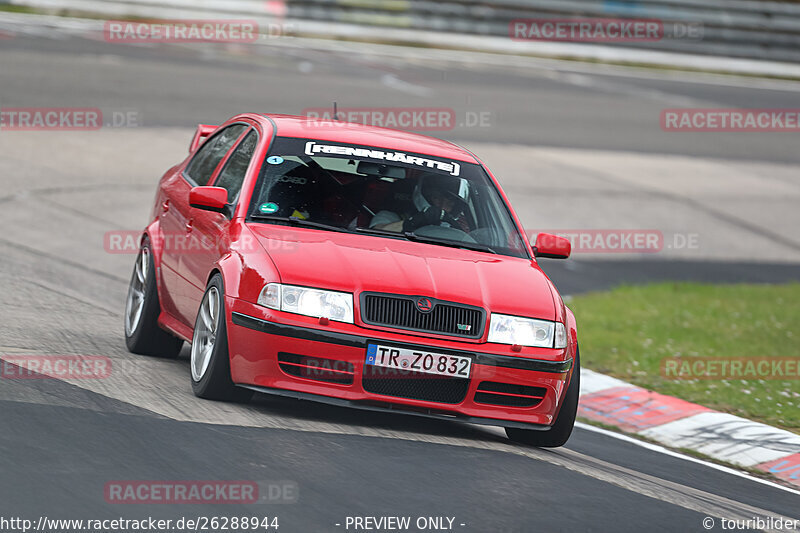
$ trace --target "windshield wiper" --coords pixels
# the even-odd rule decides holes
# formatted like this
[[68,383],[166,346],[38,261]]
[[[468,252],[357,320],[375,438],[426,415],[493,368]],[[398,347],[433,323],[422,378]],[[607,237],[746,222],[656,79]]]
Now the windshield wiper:
[[408,231],[404,232],[396,232],[374,228],[358,227],[354,230],[361,233],[398,238],[402,238],[407,240],[429,244],[436,244],[451,247],[460,248],[497,254],[495,250],[488,246],[477,243],[473,243],[446,239],[441,239],[419,235],[413,232]]
[[250,217],[256,220],[266,220],[282,222],[286,222],[294,225],[339,232],[352,233],[347,229],[345,228],[308,220],[292,216],[267,215],[258,213],[254,213]]
[[355,231],[369,235],[384,236],[405,239],[410,240],[408,236],[403,233],[386,230],[375,228],[360,227],[356,227]]
[[495,250],[488,246],[479,243],[475,243],[446,239],[442,239],[419,235],[413,232],[403,232],[407,239],[428,244],[435,244],[452,247],[497,254]]

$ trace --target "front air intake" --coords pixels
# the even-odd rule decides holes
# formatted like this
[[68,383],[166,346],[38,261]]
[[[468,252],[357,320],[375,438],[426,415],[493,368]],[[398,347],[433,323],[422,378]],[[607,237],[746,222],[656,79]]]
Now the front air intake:
[[479,384],[474,400],[476,403],[514,407],[533,407],[539,404],[545,397],[547,390],[545,388],[485,381]]
[[318,381],[348,385],[352,384],[354,380],[354,365],[345,361],[307,356],[282,352],[278,352],[279,367],[287,374],[296,377]]

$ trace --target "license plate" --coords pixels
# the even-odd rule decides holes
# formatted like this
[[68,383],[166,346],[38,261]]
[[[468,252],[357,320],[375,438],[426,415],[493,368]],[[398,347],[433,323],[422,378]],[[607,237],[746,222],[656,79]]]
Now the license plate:
[[415,372],[457,377],[469,378],[472,361],[469,357],[431,352],[423,350],[373,344],[368,344],[366,364]]

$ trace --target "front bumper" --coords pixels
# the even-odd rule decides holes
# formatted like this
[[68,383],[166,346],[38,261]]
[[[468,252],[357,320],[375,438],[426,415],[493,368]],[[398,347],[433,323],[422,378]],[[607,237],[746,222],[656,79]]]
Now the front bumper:
[[[373,410],[399,410],[430,417],[462,420],[466,422],[546,430],[554,421],[571,375],[572,359],[566,350],[537,350],[547,357],[514,356],[484,351],[488,345],[409,335],[398,332],[374,331],[356,326],[333,323],[324,328],[314,319],[292,316],[293,325],[263,308],[231,297],[227,303],[231,313],[228,317],[232,377],[235,383],[263,392]],[[473,361],[470,378],[454,383],[446,378],[445,388],[458,388],[455,399],[431,398],[429,393],[436,390],[438,377],[418,374],[405,381],[395,380],[388,389],[382,385],[376,390],[374,367],[365,364],[367,345],[370,341],[469,356]],[[518,389],[535,390],[541,399],[529,406],[494,404],[519,400]],[[306,363],[309,359],[329,362],[323,371],[309,371],[297,362]],[[343,376],[341,380],[328,381],[323,376]],[[501,392],[486,393],[487,386]],[[414,397],[418,391],[428,392]],[[419,386],[410,384],[415,379]]]

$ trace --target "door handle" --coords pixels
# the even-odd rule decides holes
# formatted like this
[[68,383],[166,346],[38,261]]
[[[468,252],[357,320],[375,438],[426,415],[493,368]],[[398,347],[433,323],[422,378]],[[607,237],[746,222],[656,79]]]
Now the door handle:
[[162,204],[162,208],[163,212],[167,212],[169,210],[170,204],[169,200],[167,198]]
[[191,232],[193,229],[193,221],[189,220],[191,221],[186,222],[185,226],[187,233]]

